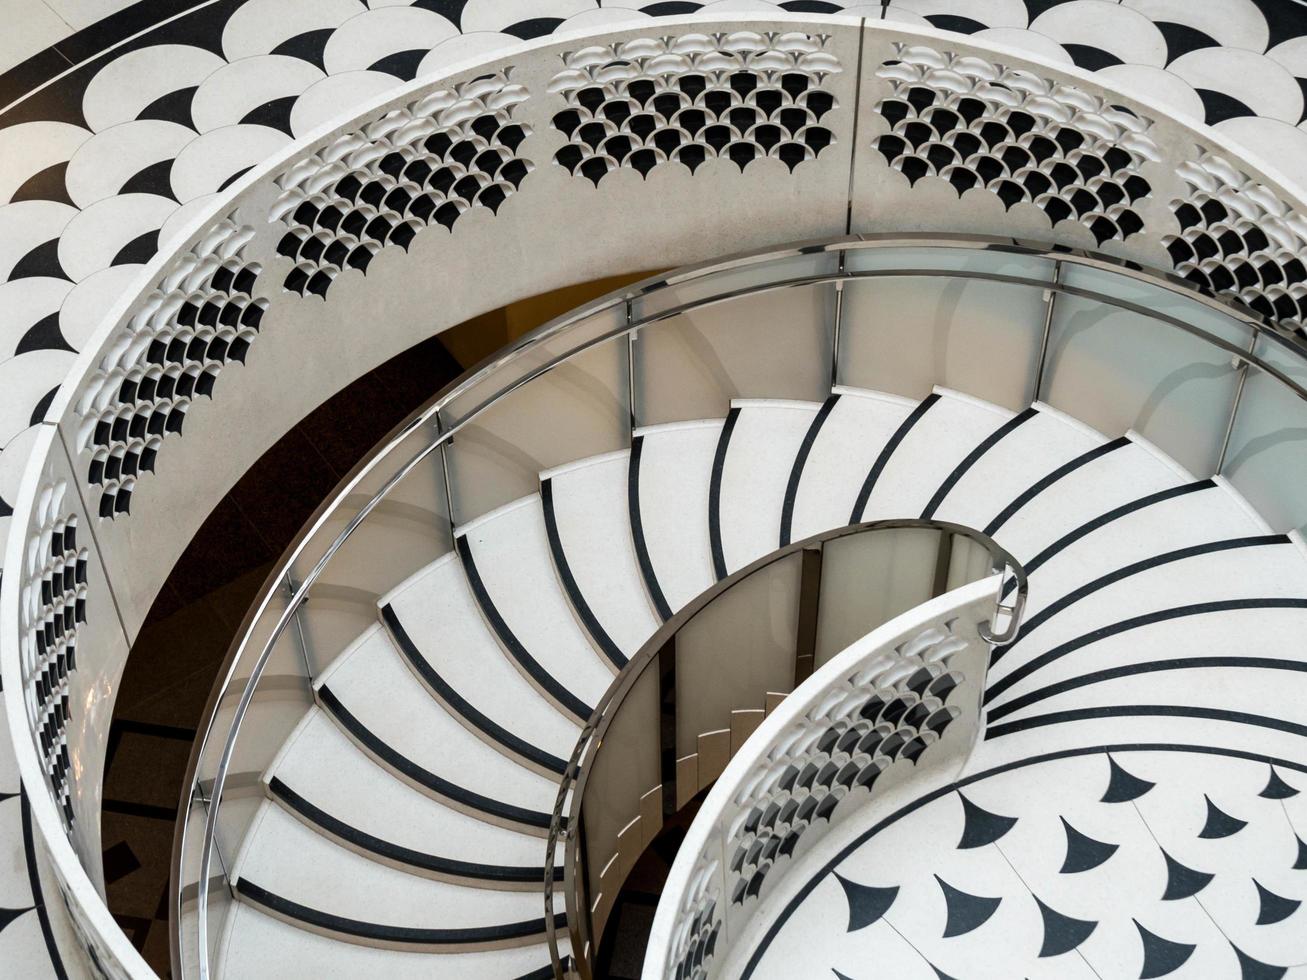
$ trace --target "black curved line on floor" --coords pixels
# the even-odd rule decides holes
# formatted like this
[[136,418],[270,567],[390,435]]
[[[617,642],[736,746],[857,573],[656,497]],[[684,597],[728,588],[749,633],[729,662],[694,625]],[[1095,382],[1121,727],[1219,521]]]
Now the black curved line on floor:
[[[544,918],[492,926],[441,929],[403,927],[352,919],[305,906],[276,894],[244,878],[237,878],[236,891],[250,901],[280,915],[332,933],[394,944],[432,946],[437,945],[467,945],[506,941],[545,935],[547,926]],[[565,926],[565,914],[555,913],[556,929]]]
[[509,731],[481,712],[446,682],[419,650],[403,626],[390,604],[385,604],[380,609],[382,620],[403,655],[434,694],[447,708],[457,714],[478,730],[513,754],[560,775],[566,771],[566,761],[544,751]]
[[364,725],[345,707],[328,687],[324,686],[318,690],[318,697],[323,706],[348,733],[371,754],[395,771],[415,783],[451,801],[494,817],[533,827],[547,829],[550,824],[550,814],[504,803],[463,788],[427,770],[393,748]]
[[59,950],[55,940],[44,898],[35,849],[30,810],[26,788],[20,782],[19,793],[24,852],[33,904],[36,910],[44,942],[57,980],[68,980]]
[[585,599],[571,569],[562,544],[554,509],[551,479],[541,480],[541,497],[547,537],[553,562],[565,592],[574,610],[593,640],[607,659],[619,670],[629,661],[604,628]]
[[716,581],[726,578],[728,573],[725,560],[721,529],[720,499],[725,460],[733,430],[740,413],[740,409],[732,406],[724,423],[715,451],[710,480],[708,510],[708,525],[711,554]]
[[[1121,518],[1150,506],[1201,491],[1214,488],[1217,484],[1209,478],[1155,492],[1125,503],[1077,527],[1049,545],[1024,565],[1028,577],[1059,553],[1095,531]],[[1004,597],[1016,586],[1016,579],[1010,579],[1003,588]]]
[[851,524],[860,522],[870,496],[878,480],[894,452],[913,427],[940,398],[939,393],[933,392],[920,402],[898,427],[882,449],[863,483],[855,502],[849,522]]
[[782,509],[779,539],[779,547],[785,547],[791,543],[793,514],[802,473],[814,444],[822,427],[841,396],[837,392],[827,398],[811,423],[800,445],[788,479]]
[[1279,731],[1300,736],[1307,736],[1307,726],[1282,719],[1245,712],[1180,705],[1118,705],[1071,709],[1027,718],[987,728],[984,736],[987,740],[1030,729],[1077,721],[1129,717],[1178,717],[1230,722]]
[[1232,748],[1174,743],[1120,743],[1072,748],[1046,753],[1009,762],[944,785],[905,805],[859,834],[836,853],[806,881],[775,917],[745,966],[741,980],[750,978],[773,941],[795,911],[836,867],[870,839],[904,818],[941,798],[981,781],[1016,770],[1044,763],[1090,755],[1131,752],[1170,752],[1220,756],[1262,763],[1307,774],[1307,763]]
[[1030,406],[1008,420],[978,444],[952,471],[941,484],[925,507],[921,515],[921,519],[932,519],[950,492],[959,481],[983,456],[1009,434],[1039,413],[1035,407]]
[[1126,437],[1122,436],[1079,455],[1047,474],[1018,496],[1001,511],[984,529],[984,533],[991,537],[1017,513],[1035,498],[1051,486],[1082,467],[1112,452],[1130,445],[1131,441]]
[[634,547],[639,567],[651,600],[660,617],[664,622],[671,618],[672,612],[655,574],[644,533],[640,509],[639,486],[640,462],[644,436],[633,437],[628,470],[628,509]]
[[[274,797],[309,823],[330,835],[369,853],[415,868],[459,878],[490,882],[543,884],[545,867],[495,865],[451,859],[401,846],[369,834],[325,812],[294,791],[277,776],[269,782],[269,790]],[[557,866],[554,870],[555,881],[563,881],[563,869]]]
[[1080,688],[1125,677],[1174,670],[1201,669],[1228,667],[1244,669],[1263,669],[1307,672],[1307,662],[1262,657],[1208,656],[1141,662],[1093,672],[1040,688],[987,711],[987,723],[997,720],[1040,701]]
[[[555,974],[552,966],[543,966],[541,968],[519,976],[514,980],[553,980]],[[562,956],[560,962],[564,976],[570,975],[572,965],[570,956]]]
[[463,565],[463,569],[478,605],[500,642],[511,656],[549,698],[569,712],[581,723],[585,723],[593,713],[593,708],[585,703],[553,677],[530,653],[516,636],[498,611],[480,576],[466,534],[456,539],[456,547]]
[[1137,628],[1186,617],[1226,611],[1267,608],[1307,608],[1307,599],[1274,597],[1219,600],[1170,608],[1141,615],[1099,628],[1054,647],[1043,654],[1027,662],[987,688],[984,694],[982,703],[987,705],[1021,680],[1065,656],[1093,643]]
[[990,659],[990,667],[994,665],[1038,627],[1073,604],[1102,589],[1134,575],[1168,564],[1194,557],[1231,550],[1292,543],[1286,534],[1272,534],[1221,540],[1174,550],[1136,562],[1104,575],[1068,593],[1023,623],[1019,636],[1009,644],[995,648]]

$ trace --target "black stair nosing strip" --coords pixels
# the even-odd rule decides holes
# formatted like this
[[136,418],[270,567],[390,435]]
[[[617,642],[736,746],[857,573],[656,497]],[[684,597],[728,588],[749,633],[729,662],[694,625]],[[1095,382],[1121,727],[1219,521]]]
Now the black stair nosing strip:
[[728,575],[722,538],[720,505],[721,501],[721,486],[724,473],[724,466],[732,433],[740,413],[740,408],[732,406],[728,413],[715,450],[710,479],[708,510],[708,524],[711,554],[715,578],[719,582]]
[[859,523],[874,488],[895,450],[916,424],[941,397],[938,392],[932,392],[916,406],[910,414],[900,424],[880,451],[859,492],[849,520],[850,525]]
[[820,431],[841,396],[839,393],[832,393],[824,402],[808,428],[798,450],[788,479],[783,502],[778,547],[787,547],[791,542],[793,514],[803,470]]
[[1135,704],[1091,707],[1065,710],[1004,723],[986,729],[984,736],[986,740],[1035,728],[1080,721],[1130,717],[1190,718],[1211,721],[1229,722],[1273,730],[1299,736],[1307,736],[1307,725],[1275,717],[1231,710],[1172,704]]
[[[457,860],[423,852],[395,844],[367,833],[325,812],[292,789],[277,776],[269,781],[269,791],[275,798],[308,822],[330,835],[362,850],[408,866],[457,878],[489,882],[542,884],[545,876],[544,867],[494,865]],[[563,869],[557,866],[554,870],[555,882],[563,879]]]
[[1073,472],[1105,455],[1133,444],[1127,436],[1121,436],[1085,452],[1063,464],[1033,484],[1019,495],[1000,512],[984,529],[984,533],[991,538],[1019,511],[1045,490]]
[[326,685],[318,689],[319,702],[369,753],[406,778],[455,803],[497,818],[536,828],[547,829],[550,825],[551,815],[542,811],[535,811],[498,801],[459,786],[425,769],[387,744],[363,724],[345,707]]
[[444,679],[421,653],[399,619],[390,603],[380,607],[380,613],[384,624],[399,648],[401,653],[440,701],[478,730],[513,754],[561,776],[566,772],[566,761],[533,745],[492,720],[469,702],[450,685]]
[[[1025,564],[1026,575],[1030,576],[1059,553],[1095,531],[1121,518],[1151,506],[1193,493],[1215,488],[1217,484],[1211,477],[1154,492],[1116,507],[1081,525],[1054,541]],[[1003,588],[1002,594],[1005,598],[1016,585],[1016,579],[1009,579]]]
[[455,542],[463,569],[476,601],[492,630],[509,654],[545,695],[583,724],[589,720],[594,710],[565,687],[534,658],[513,632],[496,607],[479,574],[467,535],[462,535]]
[[1102,627],[1063,643],[1028,661],[985,689],[982,703],[987,704],[1026,677],[1085,646],[1130,630],[1189,616],[1248,609],[1307,608],[1307,598],[1287,597],[1261,597],[1218,600],[1175,607],[1144,614]]
[[[395,926],[353,919],[306,906],[276,894],[242,877],[237,877],[236,892],[250,901],[280,915],[329,932],[374,941],[404,945],[431,946],[481,945],[546,935],[548,926],[544,917],[501,925],[453,928],[420,928]],[[565,926],[565,913],[555,913],[555,929]]]
[[1042,687],[987,711],[986,722],[995,721],[1038,702],[1076,689],[1127,677],[1177,670],[1206,669],[1214,668],[1283,670],[1293,672],[1307,672],[1307,661],[1274,658],[1229,656],[1223,655],[1181,658],[1128,664],[1084,674]]
[[662,621],[666,622],[672,615],[672,610],[657,579],[648,550],[644,533],[640,508],[639,475],[644,436],[635,436],[632,441],[628,472],[628,510],[633,542],[639,567],[651,599]]
[[1132,576],[1168,564],[1199,556],[1246,548],[1292,544],[1288,534],[1281,533],[1219,540],[1178,549],[1138,561],[1101,576],[1069,592],[1024,622],[1019,637],[1008,644],[995,648],[990,661],[991,666],[997,663],[1010,651],[1030,635],[1035,629],[1072,605],[1100,590]]
[[977,445],[953,470],[941,484],[923,510],[920,517],[925,520],[930,520],[955,486],[962,478],[981,458],[1004,438],[1038,413],[1038,409],[1033,406],[1029,406],[1006,421]]
[[[514,978],[514,980],[553,980],[555,974],[552,965],[547,965],[540,968]],[[569,975],[571,968],[571,960],[570,956],[563,956],[560,963],[563,977]]]
[[551,479],[543,479],[540,490],[547,537],[554,565],[568,599],[580,620],[605,657],[619,670],[627,663],[629,658],[624,654],[601,624],[586,600],[572,571],[562,544],[554,508]]

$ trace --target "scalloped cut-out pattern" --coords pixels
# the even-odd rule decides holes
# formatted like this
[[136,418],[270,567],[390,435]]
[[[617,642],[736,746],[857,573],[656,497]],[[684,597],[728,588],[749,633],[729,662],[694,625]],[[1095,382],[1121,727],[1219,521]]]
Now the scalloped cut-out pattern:
[[495,212],[534,167],[516,152],[531,128],[513,120],[513,108],[528,98],[526,88],[511,82],[511,67],[500,71],[426,96],[338,139],[294,167],[277,182],[283,189],[269,216],[289,227],[276,250],[296,263],[283,284],[288,291],[325,297],[333,281],[348,267],[365,272],[373,257],[387,245],[407,246],[422,228],[438,223],[451,230],[460,216],[475,206]]
[[1020,202],[1031,202],[1043,210],[1053,224],[1070,219],[1088,227],[1099,244],[1141,232],[1145,224],[1133,205],[1152,191],[1149,182],[1138,172],[1143,163],[1160,159],[1158,148],[1147,134],[1153,122],[1078,88],[976,57],[927,47],[896,44],[898,59],[881,64],[876,75],[890,82],[894,93],[878,102],[875,108],[892,128],[873,142],[890,166],[904,174],[913,185],[924,176],[937,176],[949,182],[960,194],[979,186],[997,195],[1007,209]]
[[1307,335],[1307,218],[1288,207],[1275,193],[1216,154],[1206,153],[1181,165],[1179,172],[1192,191],[1188,198],[1170,201],[1170,208],[1181,228],[1180,234],[1166,236],[1164,242],[1178,273],[1188,280],[1217,293],[1234,296],[1260,314],[1302,337]]
[[69,487],[64,481],[48,482],[39,491],[35,515],[38,529],[29,537],[24,553],[20,607],[20,652],[23,674],[27,679],[26,703],[32,730],[37,733],[46,777],[62,814],[66,830],[71,830],[75,819],[71,801],[71,765],[65,731],[70,718],[69,678],[77,666],[77,637],[86,617],[88,551],[78,543],[77,518],[67,511]]
[[820,120],[838,105],[833,94],[824,87],[829,77],[842,71],[838,58],[826,50],[828,36],[793,33],[741,31],[636,39],[609,45],[587,47],[564,55],[565,69],[553,78],[548,90],[562,96],[567,106],[553,116],[553,126],[569,139],[555,154],[555,162],[597,184],[608,173],[625,167],[646,175],[658,165],[677,160],[693,171],[707,159],[730,159],[743,170],[753,160],[770,157],[783,161],[791,171],[801,162],[816,158],[836,137]]
[[[825,692],[814,706],[773,739],[766,756],[741,778],[725,847],[725,900],[734,906],[757,898],[774,863],[793,855],[803,835],[819,821],[828,821],[839,803],[857,790],[873,791],[877,779],[892,765],[906,763],[915,766],[963,712],[946,701],[966,679],[948,664],[967,644],[949,626],[933,626],[888,653],[874,658]],[[703,980],[720,933],[722,896],[717,893],[717,860],[702,855],[696,869],[674,934],[673,979]]]
[[245,251],[255,234],[253,229],[228,218],[217,223],[203,239],[181,257],[143,302],[111,352],[107,355],[79,405],[79,449],[92,451],[87,481],[98,494],[98,511],[101,518],[129,512],[131,496],[141,471],[153,471],[159,449],[168,433],[181,433],[186,412],[195,397],[209,396],[223,367],[232,361],[244,361],[269,302],[252,297],[262,266],[246,257]]

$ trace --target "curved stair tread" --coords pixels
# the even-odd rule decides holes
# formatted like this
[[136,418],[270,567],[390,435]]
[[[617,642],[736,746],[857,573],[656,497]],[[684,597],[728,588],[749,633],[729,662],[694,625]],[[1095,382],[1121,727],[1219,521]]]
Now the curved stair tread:
[[[1197,553],[1165,564],[1126,566],[1139,569],[1132,574],[1104,584],[1080,600],[1050,608],[1050,616],[1027,620],[1015,642],[1005,648],[1003,656],[991,667],[990,679],[1001,678],[1009,662],[1032,657],[1059,644],[1121,621],[1169,609],[1241,599],[1270,598],[1307,598],[1307,561],[1285,536],[1234,539],[1251,542],[1247,547]],[[1074,591],[1063,598],[1074,598]]]
[[782,515],[791,474],[801,446],[822,406],[818,403],[761,399],[733,399],[731,417],[724,431],[714,474],[713,512],[709,517],[717,532],[712,537],[717,577],[732,573],[778,548]]
[[510,632],[509,641],[521,642],[533,659],[583,703],[593,706],[611,685],[617,666],[603,658],[578,620],[568,600],[553,564],[541,495],[532,494],[477,521],[464,535],[488,598]]
[[1184,604],[1135,617],[1113,619],[1049,647],[1024,649],[1019,644],[995,666],[985,694],[987,708],[997,708],[1040,689],[1107,672],[1134,673],[1142,683],[1155,679],[1164,685],[1172,667],[1189,660],[1195,668],[1216,666],[1222,659],[1246,666],[1257,660],[1293,673],[1307,664],[1294,645],[1295,632],[1307,627],[1307,599],[1300,597],[1261,598],[1256,597],[1211,604]]
[[[360,977],[384,977],[388,980],[429,980],[433,975],[483,980],[503,980],[507,977],[534,979],[543,968],[545,977],[551,976],[549,954],[544,943],[474,952],[431,954],[345,942],[285,923],[254,905],[243,901],[235,903],[230,911],[220,954],[219,975],[225,980],[264,980],[268,977],[313,977],[325,980],[356,980]],[[562,953],[569,951],[565,935],[558,936]]]
[[613,649],[629,660],[660,625],[641,573],[631,534],[628,492],[629,450],[584,460],[542,475],[541,493],[547,519],[553,518],[555,564],[566,569],[572,580],[568,588],[580,616],[582,603],[593,618],[592,636],[602,649],[609,640]]
[[709,499],[712,469],[724,420],[702,420],[655,426],[636,430],[631,467],[637,478],[631,489],[633,511],[638,510],[639,532],[636,536],[637,554],[643,544],[649,566],[647,571],[665,602],[664,615],[681,608],[715,582],[709,530]]
[[435,851],[451,860],[467,862],[489,861],[512,866],[543,865],[544,849],[536,827],[529,833],[499,826],[478,810],[468,813],[434,799],[395,776],[367,756],[320,708],[316,710],[269,770],[269,780],[279,780],[317,808],[360,832],[415,851]]
[[472,792],[515,806],[546,811],[551,810],[557,790],[555,782],[518,764],[470,730],[428,693],[404,662],[380,624],[363,635],[317,680],[317,690],[327,689],[352,717],[398,754]]
[[915,400],[864,389],[836,386],[831,397],[813,422],[814,427],[805,438],[808,447],[794,492],[788,525],[782,520],[782,540],[789,543],[847,524],[863,483],[889,440],[918,405]]
[[1018,494],[1036,485],[1050,474],[1109,441],[1101,434],[1047,406],[1037,405],[1030,417],[1008,432],[974,461],[957,479],[939,502],[932,515],[937,519],[962,524],[980,530],[985,529]]
[[543,907],[540,893],[456,884],[399,870],[363,856],[328,839],[272,801],[265,802],[251,826],[233,868],[233,879],[254,885],[282,899],[328,915],[407,930],[486,930],[540,918]]
[[504,654],[477,605],[455,554],[438,560],[381,601],[390,607],[413,648],[405,654],[415,653],[455,692],[486,719],[523,743],[564,761],[569,755],[579,734],[580,724],[553,705]]
[[995,405],[942,389],[938,389],[915,410],[909,427],[900,429],[901,437],[892,449],[888,446],[869,473],[858,498],[864,504],[859,510],[855,507],[856,521],[917,517],[926,510],[938,490],[974,448],[1010,419],[1014,413]]
[[[398,844],[364,831],[332,815],[279,779],[274,777],[268,785],[268,792],[276,802],[311,829],[332,841],[368,858],[410,873],[423,874],[453,883],[481,887],[504,887],[525,890],[539,889],[545,873],[543,864],[504,865],[475,861],[464,861]],[[483,841],[479,849],[481,854],[492,853],[490,841]],[[562,865],[554,867],[554,881],[562,881]]]
[[1178,550],[1230,539],[1267,535],[1269,528],[1252,516],[1238,498],[1223,486],[1209,481],[1195,481],[1133,498],[1116,507],[1106,510],[1079,526],[1069,525],[1041,551],[1025,557],[1026,567],[1032,582],[1029,614],[1038,613],[1043,605],[1106,573]]
[[984,530],[1021,562],[1028,562],[1073,530],[1082,527],[1117,508],[1128,506],[1152,494],[1161,493],[1184,485],[1192,480],[1178,473],[1146,443],[1127,437],[1106,441],[1026,488],[1020,488]]

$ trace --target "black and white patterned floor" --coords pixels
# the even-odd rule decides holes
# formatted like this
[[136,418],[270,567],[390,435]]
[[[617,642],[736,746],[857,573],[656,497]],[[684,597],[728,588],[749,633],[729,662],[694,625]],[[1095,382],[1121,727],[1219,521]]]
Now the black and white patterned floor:
[[784,913],[751,974],[755,979],[813,975],[813,949],[822,949],[830,977],[858,980],[880,975],[907,978],[1237,977],[1253,980],[1307,975],[1307,792],[1307,773],[1216,751],[1136,751],[1124,748],[1042,759],[973,776],[899,810],[841,852]]
[[[841,12],[959,31],[1099,72],[1105,80],[1163,102],[1181,116],[1207,122],[1292,179],[1307,165],[1307,6],[1299,0],[1008,0],[782,0],[412,0],[144,0],[55,44],[0,76],[0,543],[4,540],[28,447],[62,380],[113,300],[132,285],[143,263],[241,174],[294,139],[398,84],[453,63],[560,30],[696,12],[785,10],[816,15]],[[24,977],[52,974],[44,953],[49,926],[32,914],[41,897],[29,873],[31,836],[23,832],[23,803],[12,761],[0,754],[0,964],[21,964]],[[1196,941],[1165,917],[1155,919],[1140,905],[1139,925],[1172,944],[1196,944],[1186,970],[1220,945]],[[1286,954],[1233,935],[1229,942],[1271,963]],[[939,872],[952,887],[984,896],[985,881]],[[1003,811],[1006,800],[984,796],[989,784],[976,785],[973,802]],[[1049,907],[1073,916],[1075,908],[1049,890]],[[1069,813],[1066,820],[1092,837],[1092,821]],[[1276,896],[1278,884],[1270,869],[1255,880]],[[851,871],[847,881],[889,888]],[[934,804],[929,813],[960,805],[955,797]],[[856,979],[867,970],[842,960]],[[1082,946],[1091,960],[1092,934]]]

